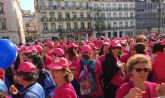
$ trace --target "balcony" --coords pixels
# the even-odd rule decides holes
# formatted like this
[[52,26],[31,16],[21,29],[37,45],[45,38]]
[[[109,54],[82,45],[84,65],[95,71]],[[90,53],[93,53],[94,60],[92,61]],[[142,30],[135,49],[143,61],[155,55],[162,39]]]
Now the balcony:
[[67,17],[66,16],[65,21],[72,21],[72,19]]
[[105,18],[105,20],[134,20],[136,18],[134,17],[109,17]]
[[60,17],[55,20],[59,21],[64,21],[64,18]]
[[51,17],[50,19],[49,17],[49,21],[54,22],[56,21],[56,18],[55,17]]
[[46,17],[42,17],[41,20],[41,22],[48,22],[48,18]]
[[94,11],[134,11],[136,9],[134,8],[93,8]]

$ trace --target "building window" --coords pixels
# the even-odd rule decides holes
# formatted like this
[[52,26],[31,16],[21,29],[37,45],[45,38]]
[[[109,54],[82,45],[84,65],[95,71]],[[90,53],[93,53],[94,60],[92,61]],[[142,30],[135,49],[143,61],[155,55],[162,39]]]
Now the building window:
[[49,7],[52,8],[53,8],[53,0],[49,0],[48,4],[49,2]]
[[105,13],[101,13],[101,18],[104,19],[105,19]]
[[132,20],[130,23],[131,28],[132,27],[134,26],[134,22]]
[[41,15],[42,18],[46,18],[46,12],[42,12]]
[[65,1],[65,8],[68,8],[69,7],[68,2],[69,1]]
[[48,13],[50,14],[50,18],[54,18],[55,17],[55,13],[53,12]]
[[111,29],[111,24],[112,23],[108,22],[108,29]]
[[5,26],[5,22],[2,20],[0,20],[0,29],[5,29],[6,27]]
[[43,30],[46,30],[44,31],[48,30],[48,24],[47,23],[43,23]]
[[77,12],[72,12],[73,17],[74,19],[77,18]]
[[134,17],[134,14],[132,13],[130,13],[130,17]]
[[58,18],[62,18],[62,12],[58,12]]
[[80,12],[80,18],[84,18],[84,13],[82,12]]
[[122,9],[122,4],[118,4],[118,8],[121,9]]
[[81,29],[84,29],[85,27],[85,26],[84,22],[81,22]]
[[123,16],[123,14],[121,13],[119,13],[119,17],[122,18]]
[[117,13],[113,13],[113,18],[117,18]]
[[130,9],[134,9],[134,8],[133,4],[130,4]]
[[76,22],[74,22],[74,29],[77,29],[78,27],[78,23]]
[[0,6],[0,13],[3,13],[3,6]]
[[109,4],[107,4],[106,7],[107,9],[111,9],[111,5]]
[[68,22],[65,24],[67,25],[67,29],[68,29],[72,28],[70,27],[70,23]]
[[61,8],[61,0],[58,0],[57,3],[57,8]]
[[83,2],[82,1],[78,2],[81,3],[79,5],[80,9],[83,9]]
[[70,19],[70,13],[68,12],[65,13],[67,19]]
[[119,27],[123,27],[123,22],[119,22]]
[[39,3],[41,9],[45,9],[44,8],[45,4],[44,6],[44,2],[45,1],[41,0]]
[[113,22],[113,27],[117,28],[115,27],[117,27],[117,22]]
[[111,17],[111,13],[108,13],[107,16],[109,20]]
[[76,2],[74,1],[72,1],[72,9],[75,9],[76,7]]
[[92,23],[88,22],[88,29],[91,29],[91,24]]
[[128,9],[128,4],[124,4],[124,9]]
[[87,18],[91,19],[89,18],[91,18],[90,12],[87,12]]
[[127,19],[128,15],[128,12],[125,12],[124,14],[124,18],[125,16]]
[[112,7],[114,9],[116,9],[116,4],[113,4]]
[[101,4],[100,7],[102,9],[104,9],[104,4]]
[[126,20],[125,25],[125,27],[128,27],[128,22]]
[[98,4],[94,4],[94,9],[98,9]]
[[51,23],[51,30],[56,30],[56,24],[55,23]]

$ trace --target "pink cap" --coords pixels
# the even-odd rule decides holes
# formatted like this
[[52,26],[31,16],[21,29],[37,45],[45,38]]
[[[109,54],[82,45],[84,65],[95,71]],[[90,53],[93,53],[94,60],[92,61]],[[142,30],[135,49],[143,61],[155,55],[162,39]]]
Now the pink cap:
[[31,51],[38,52],[36,48],[34,46],[30,46],[26,48],[27,49],[22,52],[24,54],[25,54],[33,52]]
[[44,46],[54,47],[54,43],[52,41],[48,41],[44,43],[46,45]]
[[92,51],[91,47],[89,45],[85,45],[81,47],[81,54],[91,53]]
[[50,65],[49,63],[48,68],[52,69],[56,69],[59,70],[65,67],[69,67],[69,63],[68,63],[67,59],[66,59],[62,57],[63,58],[56,58],[55,61],[53,61]]
[[36,72],[36,68],[35,65],[29,62],[22,62],[24,63],[20,63],[18,67],[17,72]]
[[64,55],[64,51],[60,48],[54,48],[51,53],[52,55],[55,54],[59,56],[63,56]]
[[79,46],[74,43],[70,43],[67,48],[69,48],[73,47],[78,48],[78,47]]
[[35,45],[36,48],[39,53],[41,53],[43,51],[43,47],[40,45]]
[[160,44],[165,46],[165,40],[162,40],[161,42],[162,43]]
[[92,49],[98,49],[95,45],[94,43],[88,43],[88,44],[91,48]]
[[121,44],[120,43],[116,41],[117,42],[113,41],[110,43],[111,47],[121,47]]

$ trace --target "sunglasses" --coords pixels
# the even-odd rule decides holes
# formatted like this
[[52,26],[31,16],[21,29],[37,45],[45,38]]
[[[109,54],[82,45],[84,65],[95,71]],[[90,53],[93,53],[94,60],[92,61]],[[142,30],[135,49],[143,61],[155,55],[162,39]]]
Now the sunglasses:
[[150,71],[149,68],[134,68],[136,72],[141,73],[139,72],[143,72],[142,71],[146,73]]
[[111,49],[122,49],[119,47],[111,47]]

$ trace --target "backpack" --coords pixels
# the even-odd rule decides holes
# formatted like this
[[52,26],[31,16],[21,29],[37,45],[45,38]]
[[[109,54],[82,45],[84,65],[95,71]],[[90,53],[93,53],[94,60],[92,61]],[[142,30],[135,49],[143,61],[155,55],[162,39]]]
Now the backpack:
[[85,64],[83,60],[81,60],[80,63],[81,66],[80,67],[79,83],[80,85],[80,94],[84,96],[89,96],[93,95],[97,93],[98,87],[96,81],[96,75],[95,71],[96,67],[96,61],[94,60],[90,60],[88,64]]

